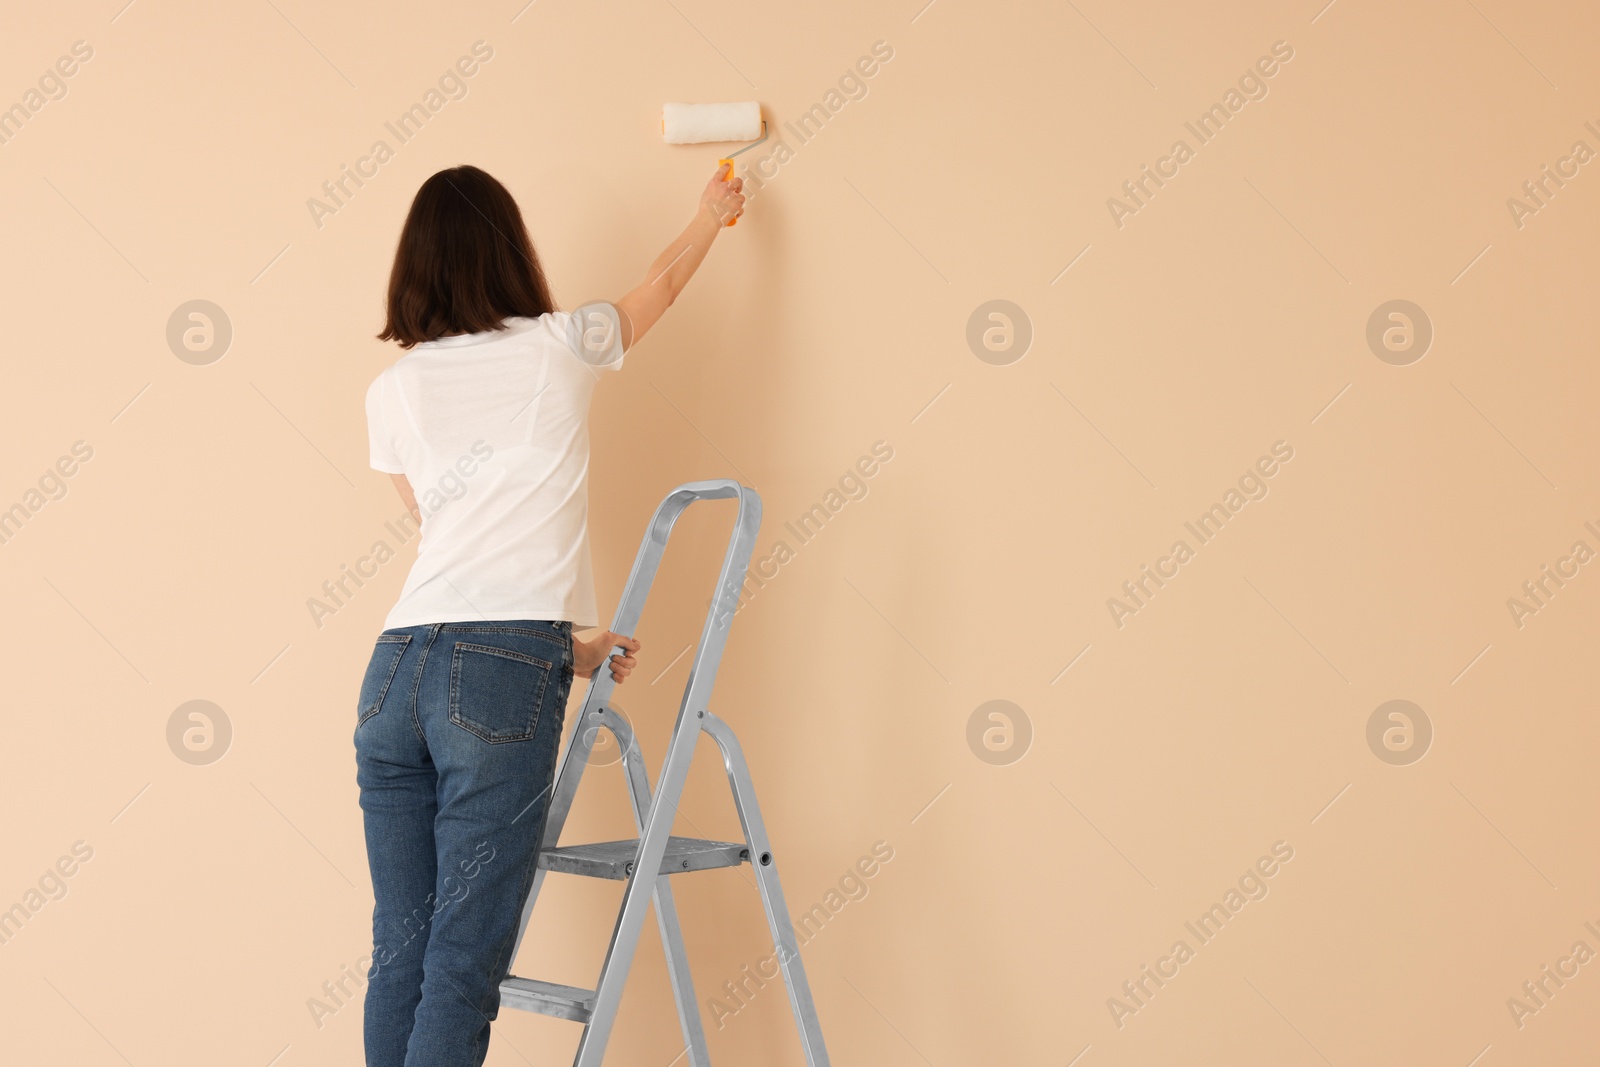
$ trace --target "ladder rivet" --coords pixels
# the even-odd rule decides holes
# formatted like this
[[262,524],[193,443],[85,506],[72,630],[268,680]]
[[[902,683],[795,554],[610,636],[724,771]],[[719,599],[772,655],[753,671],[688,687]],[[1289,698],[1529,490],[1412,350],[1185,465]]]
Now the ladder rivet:
[[703,718],[705,714],[704,710],[697,711],[697,717]]
[[770,852],[763,852],[760,857],[760,861],[762,865],[771,865],[772,859]]
[[685,859],[682,863],[682,867],[686,870],[689,866],[689,861]]

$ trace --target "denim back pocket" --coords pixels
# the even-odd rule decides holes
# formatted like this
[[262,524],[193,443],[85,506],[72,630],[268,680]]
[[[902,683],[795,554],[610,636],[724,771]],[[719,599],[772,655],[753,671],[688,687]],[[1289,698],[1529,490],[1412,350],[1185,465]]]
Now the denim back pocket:
[[532,737],[538,722],[548,683],[555,666],[549,662],[516,650],[459,641],[455,645],[452,660],[449,696],[449,720],[490,744],[527,740]]
[[381,634],[377,639],[374,650],[362,682],[358,702],[358,727],[381,709],[383,701],[395,675],[404,651],[410,640],[410,635],[400,634]]

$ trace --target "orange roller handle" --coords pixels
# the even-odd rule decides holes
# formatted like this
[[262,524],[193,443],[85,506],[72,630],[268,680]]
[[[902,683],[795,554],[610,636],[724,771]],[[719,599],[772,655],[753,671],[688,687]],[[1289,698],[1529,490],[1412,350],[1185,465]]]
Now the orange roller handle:
[[[731,158],[723,158],[718,161],[719,167],[725,164],[728,166],[728,175],[721,180],[726,181],[730,181],[733,176],[733,162]],[[726,223],[727,228],[735,225],[737,221],[737,215]]]

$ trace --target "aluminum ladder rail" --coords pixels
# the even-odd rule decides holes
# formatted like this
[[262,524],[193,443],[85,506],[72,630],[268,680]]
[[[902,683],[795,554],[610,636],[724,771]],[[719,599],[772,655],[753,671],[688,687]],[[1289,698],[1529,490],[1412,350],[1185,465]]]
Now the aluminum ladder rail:
[[[761,502],[755,491],[729,479],[685,483],[668,494],[656,510],[642,543],[610,629],[619,634],[634,634],[675,521],[690,504],[700,500],[737,499],[738,513],[654,794],[633,731],[611,703],[615,683],[604,666],[594,673],[580,716],[570,732],[555,779],[537,867],[522,913],[512,960],[522,941],[545,876],[550,870],[627,881],[620,912],[594,990],[508,975],[500,987],[502,1005],[585,1023],[574,1067],[600,1067],[648,907],[653,898],[690,1067],[710,1067],[710,1059],[668,876],[751,862],[808,1067],[830,1067],[829,1059],[747,763],[733,731],[707,707],[761,521]],[[610,729],[619,746],[639,839],[557,847],[599,729]],[[709,734],[720,750],[744,837],[743,842],[718,842],[671,836],[671,828],[700,732]]]

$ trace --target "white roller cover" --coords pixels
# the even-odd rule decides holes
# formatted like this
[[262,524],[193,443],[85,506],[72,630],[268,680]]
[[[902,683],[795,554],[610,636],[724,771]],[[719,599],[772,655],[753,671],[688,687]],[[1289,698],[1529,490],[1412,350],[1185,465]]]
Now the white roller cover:
[[761,136],[761,119],[758,101],[701,104],[667,103],[663,109],[663,136],[666,143],[675,144],[732,141],[755,141]]

